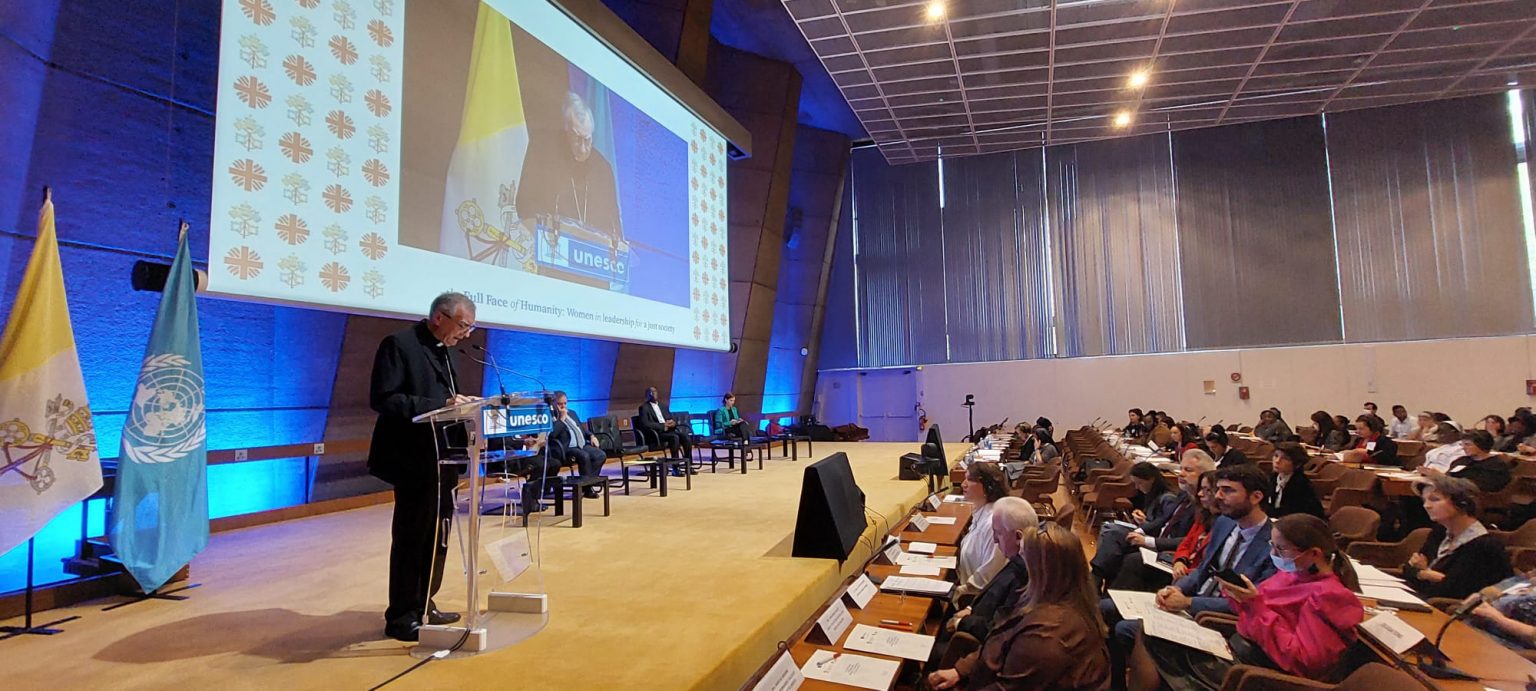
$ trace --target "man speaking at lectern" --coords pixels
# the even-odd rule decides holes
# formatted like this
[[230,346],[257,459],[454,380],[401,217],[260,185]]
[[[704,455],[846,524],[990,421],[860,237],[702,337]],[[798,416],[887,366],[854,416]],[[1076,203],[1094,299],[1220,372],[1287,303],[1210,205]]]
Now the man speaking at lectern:
[[439,612],[431,599],[441,585],[453,510],[452,492],[459,478],[456,467],[438,465],[439,452],[432,425],[412,422],[413,417],[448,405],[469,402],[473,398],[460,394],[449,350],[475,330],[475,304],[464,294],[449,292],[432,301],[428,318],[384,338],[377,350],[370,383],[370,406],[378,413],[368,457],[369,472],[394,486],[394,505],[389,566],[389,603],[385,615],[385,635],[404,641],[417,641],[424,612],[432,625],[450,624],[459,619],[459,614]]

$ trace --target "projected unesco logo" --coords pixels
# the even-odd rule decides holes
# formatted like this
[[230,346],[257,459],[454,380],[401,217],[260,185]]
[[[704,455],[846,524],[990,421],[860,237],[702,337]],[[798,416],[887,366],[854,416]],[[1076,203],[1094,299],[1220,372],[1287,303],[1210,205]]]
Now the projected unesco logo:
[[190,369],[190,363],[185,357],[174,354],[150,356],[144,363],[139,385],[128,413],[129,419],[124,431],[124,456],[136,463],[167,463],[180,460],[202,445],[206,435],[203,380],[201,376]]

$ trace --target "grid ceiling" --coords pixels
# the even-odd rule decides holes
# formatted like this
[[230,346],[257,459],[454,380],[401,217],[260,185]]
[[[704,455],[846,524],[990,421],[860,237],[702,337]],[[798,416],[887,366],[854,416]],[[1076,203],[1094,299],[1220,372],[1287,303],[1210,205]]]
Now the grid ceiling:
[[[1536,86],[1536,0],[946,0],[944,20],[928,21],[925,0],[782,0],[790,14],[879,148],[892,164],[931,160],[942,151],[948,157],[1448,98]],[[1129,73],[1149,67],[1150,83],[1139,91],[1126,87]],[[1136,113],[1131,127],[1113,129],[1110,118],[1122,109]]]

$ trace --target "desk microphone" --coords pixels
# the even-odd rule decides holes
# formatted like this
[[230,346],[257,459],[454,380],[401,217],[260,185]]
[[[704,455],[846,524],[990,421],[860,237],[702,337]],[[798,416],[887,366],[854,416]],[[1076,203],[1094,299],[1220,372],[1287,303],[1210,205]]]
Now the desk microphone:
[[[500,398],[499,404],[503,406],[509,405],[510,401],[501,372],[501,368],[493,364],[488,363],[473,356],[463,348],[459,348],[458,352],[464,355],[476,363],[492,368],[495,373],[497,379]],[[490,351],[486,351],[488,355]]]
[[1479,606],[1485,603],[1491,603],[1503,595],[1503,591],[1495,586],[1488,586],[1462,600],[1452,612],[1450,618],[1441,626],[1434,639],[1428,660],[1421,660],[1417,666],[1428,676],[1439,679],[1457,679],[1474,681],[1479,678],[1448,665],[1449,660],[1440,647],[1443,638],[1449,627],[1457,621],[1466,618]]

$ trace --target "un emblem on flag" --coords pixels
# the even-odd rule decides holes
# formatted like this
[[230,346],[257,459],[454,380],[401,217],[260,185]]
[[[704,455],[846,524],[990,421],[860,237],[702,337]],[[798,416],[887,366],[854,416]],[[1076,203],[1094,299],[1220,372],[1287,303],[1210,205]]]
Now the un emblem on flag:
[[146,358],[124,430],[123,451],[128,460],[138,463],[167,463],[179,460],[200,447],[206,436],[203,380],[201,375],[190,368],[190,362],[182,355],[162,354]]

